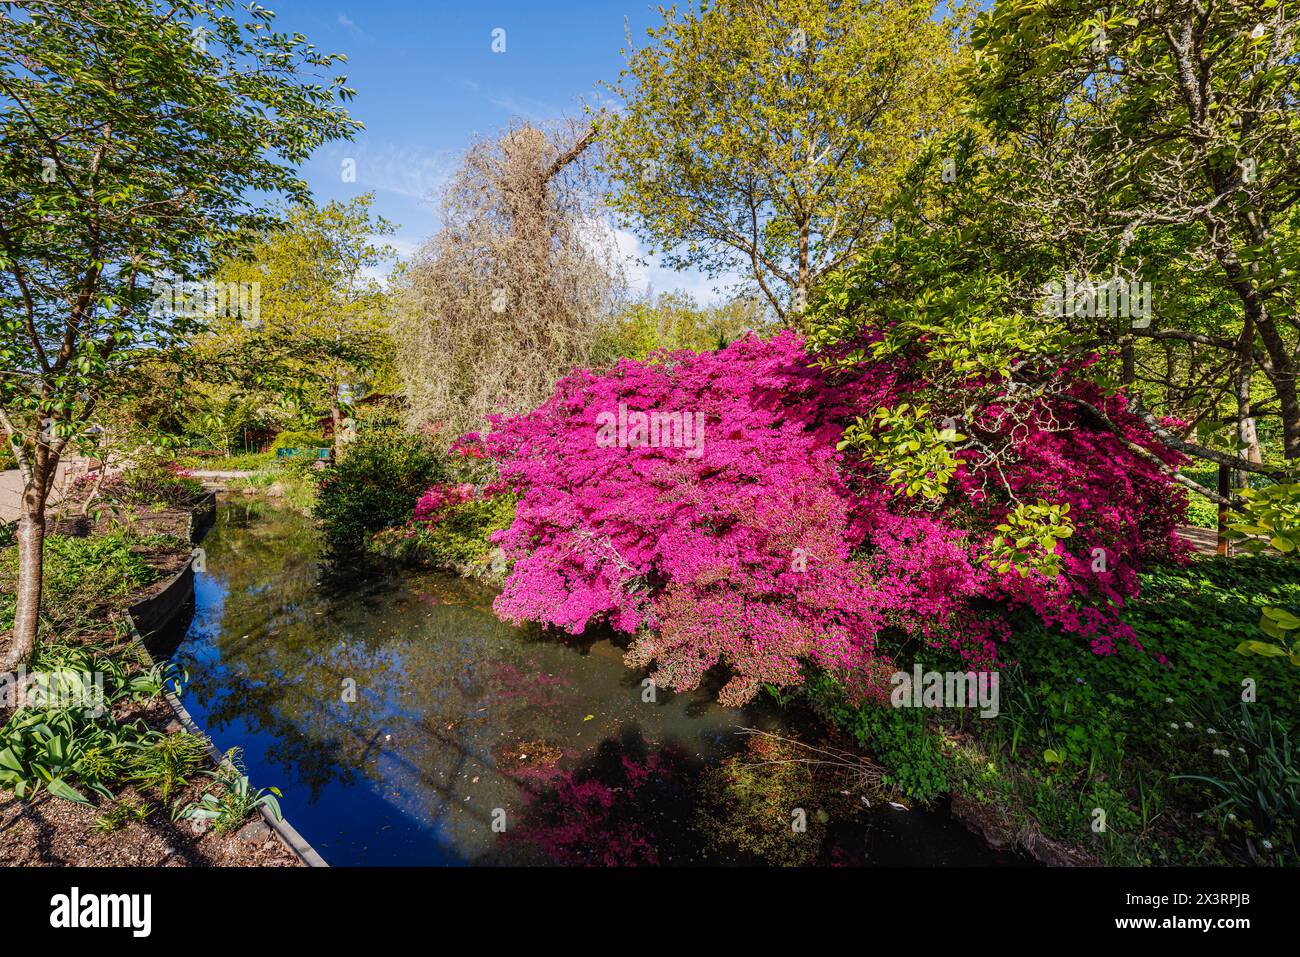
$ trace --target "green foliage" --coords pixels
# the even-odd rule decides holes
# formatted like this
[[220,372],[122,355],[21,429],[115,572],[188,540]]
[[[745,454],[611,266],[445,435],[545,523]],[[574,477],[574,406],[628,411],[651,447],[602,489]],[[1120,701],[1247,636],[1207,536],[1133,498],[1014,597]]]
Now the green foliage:
[[1217,730],[1222,732],[1225,769],[1216,774],[1186,775],[1181,778],[1207,784],[1219,799],[1210,810],[1226,815],[1228,823],[1240,826],[1252,858],[1273,850],[1277,863],[1294,865],[1300,862],[1300,755],[1291,739],[1293,727],[1277,719],[1269,708],[1242,703],[1236,715],[1228,714],[1216,721]]
[[203,497],[207,492],[199,480],[177,475],[170,469],[171,462],[159,456],[143,456],[124,472],[119,484],[107,478],[102,489],[102,497],[109,503],[127,506],[158,507],[188,507]]
[[817,713],[853,736],[855,740],[886,768],[885,783],[922,802],[933,801],[948,789],[948,772],[938,737],[928,728],[925,710],[917,708],[892,708],[873,703],[857,706],[851,704],[838,684],[829,675],[819,674],[807,686],[809,701]]
[[631,302],[601,330],[592,349],[591,364],[595,367],[608,366],[622,358],[644,361],[660,350],[672,351],[686,349],[698,352],[720,349],[750,331],[761,333],[772,327],[766,309],[757,299],[739,297],[719,306],[699,307],[691,296],[681,293],[661,293],[656,300],[648,298]]
[[128,780],[142,786],[156,788],[164,804],[168,801],[174,791],[186,785],[195,772],[205,765],[209,758],[209,745],[205,738],[182,731],[171,734],[153,737],[137,746],[130,764]]
[[[18,797],[29,797],[43,787],[56,797],[88,804],[87,791],[111,798],[110,786],[130,778],[151,783],[155,778],[138,770],[149,767],[149,754],[165,736],[148,728],[141,720],[118,722],[113,709],[127,703],[139,704],[157,697],[165,687],[176,687],[179,679],[173,666],[165,664],[144,669],[118,646],[79,641],[40,642],[33,653],[27,687],[19,707],[0,730],[0,785],[13,790]],[[95,676],[102,680],[102,698],[93,681]]]
[[892,408],[877,408],[868,423],[860,417],[845,429],[842,440],[836,445],[838,450],[855,449],[887,473],[889,482],[901,488],[908,497],[919,496],[929,499],[943,497],[958,464],[949,446],[967,438],[951,427],[936,429],[929,408],[902,402]]
[[1059,574],[1059,557],[1055,551],[1057,543],[1073,535],[1074,527],[1068,515],[1070,505],[1039,502],[1034,504],[1019,503],[995,528],[996,532],[985,560],[996,572],[1005,573],[1014,567],[1022,577],[1033,571],[1054,577]]
[[229,0],[189,0],[171,11],[148,0],[88,0],[73,7],[41,4],[0,17],[0,72],[6,79],[0,121],[5,160],[0,165],[0,227],[7,238],[0,260],[0,361],[10,373],[0,378],[0,404],[19,429],[21,449],[31,462],[38,443],[49,441],[57,451],[86,432],[108,380],[116,380],[119,394],[149,388],[148,380],[133,373],[143,349],[157,356],[180,342],[199,325],[198,318],[155,307],[154,280],[207,275],[216,261],[254,229],[267,227],[276,194],[303,198],[308,190],[292,168],[325,142],[351,137],[360,126],[339,104],[352,96],[344,77],[328,75],[341,58],[320,51],[297,32],[269,28],[276,15],[259,6],[235,10]]
[[955,67],[963,55],[953,36],[963,31],[963,11],[941,20],[932,3],[894,0],[878,4],[844,4],[818,0],[724,0],[697,11],[663,7],[664,24],[649,31],[649,42],[632,49],[615,90],[626,105],[607,117],[604,139],[608,165],[615,181],[614,210],[635,223],[671,267],[701,269],[712,276],[731,272],[743,263],[781,318],[788,322],[803,306],[803,297],[825,275],[871,244],[897,182],[922,146],[917,131],[944,132],[959,124]]
[[282,820],[278,799],[282,794],[277,788],[253,789],[241,766],[239,748],[228,751],[217,771],[204,772],[214,780],[215,788],[204,793],[198,802],[191,803],[180,811],[179,817],[209,820],[218,833],[227,833],[237,829],[246,820],[264,806],[269,808],[277,820]]
[[115,803],[108,813],[96,819],[96,829],[102,833],[111,833],[121,829],[130,823],[142,823],[148,819],[152,813],[153,809],[150,805],[137,799],[128,797],[120,800]]
[[1294,665],[1300,666],[1300,618],[1286,609],[1268,606],[1262,609],[1259,624],[1260,630],[1275,640],[1275,644],[1254,639],[1248,639],[1237,646],[1237,653],[1245,655],[1256,655],[1268,658],[1285,657]]
[[[1097,656],[1085,643],[1026,619],[1018,621],[1000,657],[1015,664],[1000,670],[1000,715],[986,721],[962,712],[850,705],[833,679],[818,674],[805,686],[809,701],[821,716],[850,732],[887,770],[886,782],[926,801],[949,789],[996,807],[1016,829],[1032,829],[1111,864],[1226,862],[1247,836],[1264,861],[1264,838],[1274,846],[1274,862],[1294,853],[1287,809],[1295,798],[1293,729],[1300,726],[1295,671],[1280,657],[1244,657],[1234,652],[1239,641],[1255,632],[1262,608],[1300,606],[1300,581],[1291,558],[1263,556],[1199,560],[1185,567],[1161,567],[1144,573],[1141,596],[1127,605],[1124,615],[1143,647],[1121,642],[1111,656]],[[1204,833],[1195,816],[1209,810],[1236,815],[1224,821],[1225,842]],[[930,650],[926,666],[964,668],[960,662],[936,663]],[[1105,811],[1105,830],[1095,830],[1097,809]],[[911,657],[900,650],[898,667],[911,667]]]
[[[45,539],[46,565],[43,602],[45,619],[54,627],[67,628],[84,617],[86,611],[127,596],[157,579],[160,573],[148,564],[138,550],[169,541],[158,537],[139,537],[120,532],[107,535],[79,538],[51,535]],[[16,596],[15,585],[18,573],[18,549],[11,547],[0,552],[0,630],[12,627]]]
[[200,456],[191,454],[178,456],[177,463],[188,469],[202,469],[232,471],[259,471],[271,468],[276,464],[274,452],[243,452],[227,456],[211,457]]
[[278,434],[271,446],[272,453],[281,449],[305,449],[328,448],[332,446],[332,441],[327,439],[318,432],[286,430]]
[[333,201],[320,206],[299,201],[286,210],[283,221],[259,233],[251,248],[224,261],[216,271],[217,281],[257,284],[261,292],[256,317],[224,317],[212,325],[195,350],[211,378],[232,377],[242,386],[235,396],[272,394],[285,406],[298,409],[304,421],[323,413],[350,414],[350,399],[364,394],[388,374],[395,350],[385,323],[389,294],[375,274],[395,252],[381,240],[397,230],[391,222],[373,213],[374,193],[366,193],[345,201]]
[[422,437],[394,432],[367,432],[358,435],[338,462],[321,472],[314,514],[323,521],[326,535],[332,543],[349,547],[362,546],[367,534],[406,521],[411,515],[416,501],[425,490],[443,479],[447,469],[443,459]]
[[507,528],[514,521],[516,500],[512,495],[502,494],[486,498],[478,498],[452,506],[444,517],[435,524],[413,523],[407,526],[381,530],[369,538],[366,548],[380,555],[419,562],[438,567],[465,571],[486,563],[495,548],[489,537],[495,532]]
[[317,500],[317,478],[320,473],[312,467],[313,459],[295,458],[281,465],[254,472],[248,476],[230,481],[227,488],[232,492],[246,492],[250,490],[263,494],[271,502],[306,513],[313,509]]
[[1242,504],[1239,512],[1230,513],[1228,529],[1230,537],[1237,539],[1242,550],[1258,553],[1266,547],[1270,547],[1284,554],[1300,554],[1300,483],[1280,483],[1257,488],[1241,489]]

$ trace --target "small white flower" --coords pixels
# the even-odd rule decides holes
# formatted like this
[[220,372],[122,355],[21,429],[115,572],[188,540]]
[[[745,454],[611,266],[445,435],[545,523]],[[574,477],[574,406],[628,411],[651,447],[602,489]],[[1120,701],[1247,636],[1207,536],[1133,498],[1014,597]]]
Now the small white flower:
[[1208,734],[1213,735],[1217,734],[1217,733],[1216,729],[1212,728],[1208,728],[1207,731]]
[[1266,839],[1261,842],[1262,846],[1265,850],[1272,850],[1272,843]]
[[1166,703],[1172,704],[1174,699],[1171,697],[1166,697],[1165,702],[1166,700]]
[[1193,723],[1189,721],[1185,721],[1187,722],[1184,722],[1184,727],[1188,729],[1190,729],[1194,727]]
[[1178,729],[1179,725],[1175,722],[1171,722],[1170,727],[1174,729]]

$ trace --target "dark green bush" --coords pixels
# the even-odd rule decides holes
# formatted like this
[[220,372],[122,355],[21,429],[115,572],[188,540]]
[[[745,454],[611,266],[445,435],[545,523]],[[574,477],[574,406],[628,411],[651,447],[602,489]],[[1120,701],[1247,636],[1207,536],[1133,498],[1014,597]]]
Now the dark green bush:
[[324,524],[326,536],[334,545],[360,547],[368,534],[405,521],[412,515],[416,501],[428,487],[444,479],[446,472],[445,460],[421,437],[395,432],[369,432],[358,435],[338,462],[321,472],[314,513]]

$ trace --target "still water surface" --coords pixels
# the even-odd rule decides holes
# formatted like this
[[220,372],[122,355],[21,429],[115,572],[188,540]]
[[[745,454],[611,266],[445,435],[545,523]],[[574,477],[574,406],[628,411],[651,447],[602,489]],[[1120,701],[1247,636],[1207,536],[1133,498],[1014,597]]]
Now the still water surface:
[[[491,613],[492,590],[446,574],[328,561],[313,523],[295,512],[235,500],[220,503],[216,525],[204,541],[207,571],[196,575],[195,615],[173,656],[191,677],[183,701],[221,749],[240,746],[253,784],[282,788],[284,814],[331,865],[623,862],[726,863],[734,858],[713,848],[693,826],[694,777],[743,745],[742,726],[782,730],[782,714],[765,702],[743,710],[721,708],[707,691],[676,695],[659,690],[654,704],[643,701],[643,675],[623,666],[621,649],[606,638],[557,638],[502,623]],[[822,862],[869,864],[969,864],[1005,862],[941,814],[879,807],[838,831]]]

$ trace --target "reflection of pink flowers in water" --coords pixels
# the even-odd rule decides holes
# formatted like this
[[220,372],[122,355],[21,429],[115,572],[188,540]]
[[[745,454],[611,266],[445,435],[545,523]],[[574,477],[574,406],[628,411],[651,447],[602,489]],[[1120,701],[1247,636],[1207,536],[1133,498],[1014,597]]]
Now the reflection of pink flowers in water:
[[646,752],[642,757],[615,741],[606,741],[590,766],[558,774],[548,788],[528,801],[519,826],[502,836],[502,840],[539,847],[553,863],[569,866],[659,865],[663,837],[655,823],[655,810],[663,793],[681,794],[687,786],[677,768],[680,756],[670,749]]
[[557,707],[562,703],[558,692],[562,692],[572,687],[564,677],[532,671],[527,672],[507,661],[486,661],[487,681],[491,689],[494,702],[514,702],[526,707],[548,708]]

